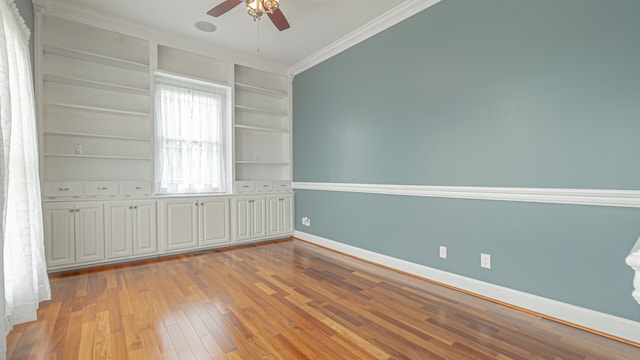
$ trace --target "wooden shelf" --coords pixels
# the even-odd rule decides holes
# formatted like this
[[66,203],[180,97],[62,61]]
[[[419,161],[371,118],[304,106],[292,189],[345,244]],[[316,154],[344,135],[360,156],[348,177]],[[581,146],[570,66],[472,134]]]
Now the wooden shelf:
[[278,111],[260,108],[246,106],[240,105],[236,105],[235,108],[239,111],[243,111],[250,112],[267,115],[283,117],[287,116],[289,115],[285,112]]
[[288,93],[286,91],[282,91],[261,87],[243,83],[236,82],[235,85],[236,90],[240,90],[247,91],[255,93],[272,97],[280,98],[282,99],[288,97]]
[[87,61],[120,68],[142,72],[149,72],[150,68],[148,64],[139,63],[107,56],[79,50],[68,48],[59,47],[51,45],[44,45],[43,48],[44,52],[56,55]]
[[276,129],[271,128],[254,126],[237,124],[234,126],[238,129],[252,130],[255,131],[266,132],[284,134],[288,134],[289,132],[288,130]]
[[60,131],[44,131],[45,136],[46,135],[71,136],[84,137],[119,140],[135,141],[146,142],[150,142],[150,138],[138,137],[125,136],[109,135],[98,134],[82,133],[68,132]]
[[149,96],[151,90],[143,88],[138,88],[126,86],[95,81],[77,78],[66,77],[49,74],[47,74],[43,77],[46,82],[52,82],[70,85],[74,85],[108,91],[127,93],[131,94]]
[[150,114],[146,113],[130,111],[113,109],[97,107],[80,105],[75,104],[57,103],[45,103],[44,106],[50,106],[61,107],[71,109],[87,111],[94,112],[98,112],[115,115],[123,115],[141,117],[148,118]]
[[99,155],[81,155],[73,154],[51,153],[44,153],[44,157],[61,157],[65,158],[88,159],[111,159],[122,160],[151,161],[150,157],[145,157],[123,156]]

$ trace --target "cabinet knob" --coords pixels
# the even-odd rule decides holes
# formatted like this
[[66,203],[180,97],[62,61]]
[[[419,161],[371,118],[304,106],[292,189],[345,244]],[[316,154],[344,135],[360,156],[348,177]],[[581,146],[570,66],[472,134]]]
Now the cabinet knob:
[[74,209],[69,209],[69,212],[74,212]]
[[133,206],[129,206],[129,209],[133,209]]
[[75,212],[80,212],[80,209],[75,209]]
[[139,207],[135,206],[132,208],[136,209]]
[[200,204],[197,202],[196,201],[195,206],[198,206]]
[[204,206],[204,202],[201,202],[200,205],[203,206]]

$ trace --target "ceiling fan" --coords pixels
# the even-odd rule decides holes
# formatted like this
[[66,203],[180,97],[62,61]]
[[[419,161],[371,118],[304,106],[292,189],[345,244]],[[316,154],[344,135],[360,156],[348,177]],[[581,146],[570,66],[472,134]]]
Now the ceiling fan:
[[279,0],[226,0],[224,1],[207,12],[207,14],[217,18],[234,8],[241,3],[245,2],[249,15],[253,17],[254,21],[260,19],[261,15],[266,13],[272,22],[279,31],[287,30],[290,26],[282,11],[279,8]]

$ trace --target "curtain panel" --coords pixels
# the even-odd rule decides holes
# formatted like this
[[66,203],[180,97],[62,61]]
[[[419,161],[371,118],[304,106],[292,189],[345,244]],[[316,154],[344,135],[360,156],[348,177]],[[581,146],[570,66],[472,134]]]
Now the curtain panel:
[[0,328],[2,335],[0,347],[4,357],[6,349],[6,335],[15,324],[36,319],[38,306],[41,301],[50,299],[50,290],[45,262],[41,199],[38,164],[38,150],[33,82],[29,50],[29,32],[18,12],[13,0],[0,0],[0,176],[2,208],[0,227],[0,242],[2,266],[3,271],[0,277],[2,297],[0,297],[2,317]]

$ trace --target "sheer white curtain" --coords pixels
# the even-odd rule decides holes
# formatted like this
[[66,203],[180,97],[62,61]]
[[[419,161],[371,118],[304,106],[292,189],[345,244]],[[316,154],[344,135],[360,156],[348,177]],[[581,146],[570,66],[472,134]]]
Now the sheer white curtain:
[[156,82],[155,113],[156,121],[156,191],[160,193],[209,193],[226,191],[225,125],[227,121],[227,89],[201,85],[162,77],[157,77]]
[[44,253],[40,186],[38,175],[38,147],[37,140],[34,97],[30,58],[28,46],[29,32],[18,12],[13,0],[0,0],[0,125],[1,129],[0,144],[0,198],[3,202],[0,225],[0,247],[2,251],[2,292],[2,321],[0,321],[1,339],[1,356],[5,356],[6,336],[14,324],[35,320],[39,302],[51,298]]

